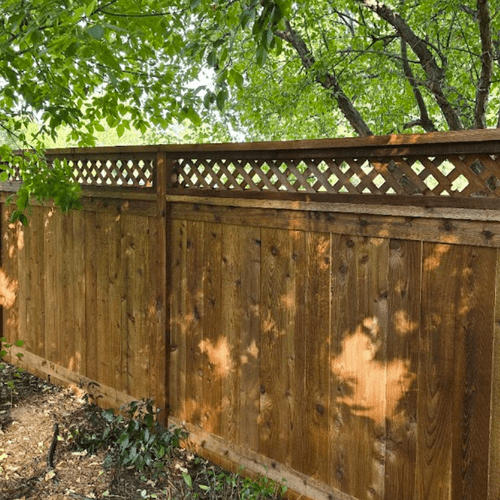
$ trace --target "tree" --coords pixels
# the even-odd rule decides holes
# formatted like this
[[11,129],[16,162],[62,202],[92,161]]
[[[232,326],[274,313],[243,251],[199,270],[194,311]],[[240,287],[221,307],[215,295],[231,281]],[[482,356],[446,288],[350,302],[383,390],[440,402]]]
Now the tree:
[[[59,129],[66,126],[71,128],[69,138],[81,145],[91,145],[95,142],[94,133],[103,130],[103,120],[121,136],[127,128],[133,127],[144,133],[150,125],[164,127],[174,119],[188,118],[198,125],[201,121],[195,110],[196,90],[184,84],[196,79],[198,66],[181,64],[183,12],[174,2],[114,0],[108,1],[86,0],[82,2],[46,0],[3,0],[0,15],[0,128],[18,148],[41,150],[46,136],[55,138]],[[48,168],[41,155],[13,156],[11,146],[4,142],[0,154],[4,165],[15,162],[25,183],[17,199],[18,209],[14,213],[14,218],[21,216],[31,196],[43,199],[52,194],[63,201],[62,208],[67,209],[77,204],[78,189],[70,182],[62,183],[67,166],[61,163]],[[29,134],[29,125],[37,121],[36,134]]]
[[[239,139],[280,139],[416,131],[453,130],[499,126],[500,122],[500,1],[476,0],[388,0],[385,4],[376,0],[320,0],[302,1],[280,0],[37,0],[3,0],[0,16],[0,128],[24,147],[30,142],[38,149],[46,136],[55,137],[60,127],[71,127],[70,139],[80,144],[93,144],[95,132],[102,130],[103,120],[120,135],[131,126],[143,132],[149,127],[163,128],[187,118],[197,125],[209,119],[221,123]],[[27,124],[37,121],[37,133],[30,137]],[[200,76],[209,68],[210,83]],[[26,180],[32,175],[33,169],[23,169]],[[8,159],[8,149],[2,148],[2,159]]]
[[498,127],[500,122],[499,66],[500,58],[500,3],[481,0],[474,2],[451,0],[422,1],[390,0],[385,4],[377,0],[317,0],[309,2],[269,1],[229,2],[215,4],[212,14],[201,2],[197,8],[199,39],[192,42],[194,53],[205,58],[218,72],[220,94],[226,84],[239,83],[232,71],[245,75],[239,91],[232,94],[232,107],[240,111],[238,118],[243,121],[255,137],[262,137],[267,129],[283,130],[281,137],[289,137],[287,130],[305,135],[301,122],[306,122],[306,133],[334,135],[341,123],[343,131],[363,135],[410,131],[456,130],[470,128]]

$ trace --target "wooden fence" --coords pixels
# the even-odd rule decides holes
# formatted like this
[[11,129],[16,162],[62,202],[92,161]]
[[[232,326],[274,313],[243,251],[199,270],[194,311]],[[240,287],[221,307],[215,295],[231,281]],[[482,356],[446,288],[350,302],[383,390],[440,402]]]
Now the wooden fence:
[[[296,495],[333,500],[498,500],[500,496],[500,275],[500,131],[469,132],[278,143],[52,150],[48,157],[64,157],[73,162],[75,179],[84,184],[83,211],[62,215],[50,207],[34,206],[28,229],[8,223],[9,207],[2,203],[2,256],[3,336],[26,339],[24,364],[31,370],[64,383],[83,381],[105,405],[117,405],[133,398],[151,396],[168,411],[170,422],[189,428],[188,444],[202,455],[232,469],[242,465],[249,471],[285,480]],[[15,189],[15,182],[4,186],[4,191]]]

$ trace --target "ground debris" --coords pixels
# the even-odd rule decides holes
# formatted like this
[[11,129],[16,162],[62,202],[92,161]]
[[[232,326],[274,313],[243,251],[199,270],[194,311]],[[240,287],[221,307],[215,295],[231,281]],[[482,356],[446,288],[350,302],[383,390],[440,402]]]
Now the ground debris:
[[[78,388],[61,389],[26,372],[18,373],[12,365],[7,364],[5,368],[0,370],[0,500],[138,500],[146,498],[163,499],[179,499],[190,498],[218,500],[229,499],[242,500],[248,497],[235,490],[234,486],[241,478],[234,480],[229,473],[182,449],[178,449],[159,474],[138,471],[130,467],[109,466],[107,451],[102,449],[93,454],[75,449],[71,431],[87,426],[90,415],[97,410],[89,405]],[[6,385],[9,380],[15,380],[14,391]],[[252,498],[277,498],[277,496],[263,496],[253,495]]]

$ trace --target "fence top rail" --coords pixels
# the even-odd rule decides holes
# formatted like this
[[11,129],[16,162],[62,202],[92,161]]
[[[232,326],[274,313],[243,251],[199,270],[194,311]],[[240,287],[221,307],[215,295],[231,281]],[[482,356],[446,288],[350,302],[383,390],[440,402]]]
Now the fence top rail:
[[380,149],[384,149],[386,154],[401,155],[403,150],[408,153],[413,149],[417,150],[423,147],[427,150],[435,149],[435,153],[443,154],[442,146],[451,147],[456,152],[477,151],[479,145],[483,149],[500,153],[500,129],[475,130],[427,133],[423,134],[405,134],[346,138],[282,141],[229,143],[195,144],[166,144],[146,146],[112,146],[76,148],[66,148],[50,149],[45,152],[51,157],[112,154],[123,155],[137,154],[149,156],[159,152],[163,152],[172,157],[181,157],[187,154],[205,155],[225,153],[257,153],[288,152],[292,157],[294,152],[316,152],[320,150],[328,150],[338,155],[344,150],[349,157],[353,149],[364,150],[375,150],[376,155]]

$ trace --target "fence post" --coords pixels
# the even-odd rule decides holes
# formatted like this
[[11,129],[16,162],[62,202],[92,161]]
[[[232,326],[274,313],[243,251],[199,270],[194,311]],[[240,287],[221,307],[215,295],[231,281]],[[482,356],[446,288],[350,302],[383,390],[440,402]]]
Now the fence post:
[[158,346],[154,355],[156,357],[155,364],[158,368],[158,382],[156,402],[158,407],[162,410],[159,416],[163,425],[168,425],[169,403],[170,335],[170,284],[171,266],[169,236],[170,230],[169,204],[166,199],[166,189],[172,185],[172,177],[175,161],[168,158],[166,152],[160,149],[157,153],[156,164],[156,175],[155,184],[157,203],[158,222],[157,241],[159,269],[161,273],[159,296],[161,307],[161,312],[160,324],[164,334],[161,338],[162,345]]

